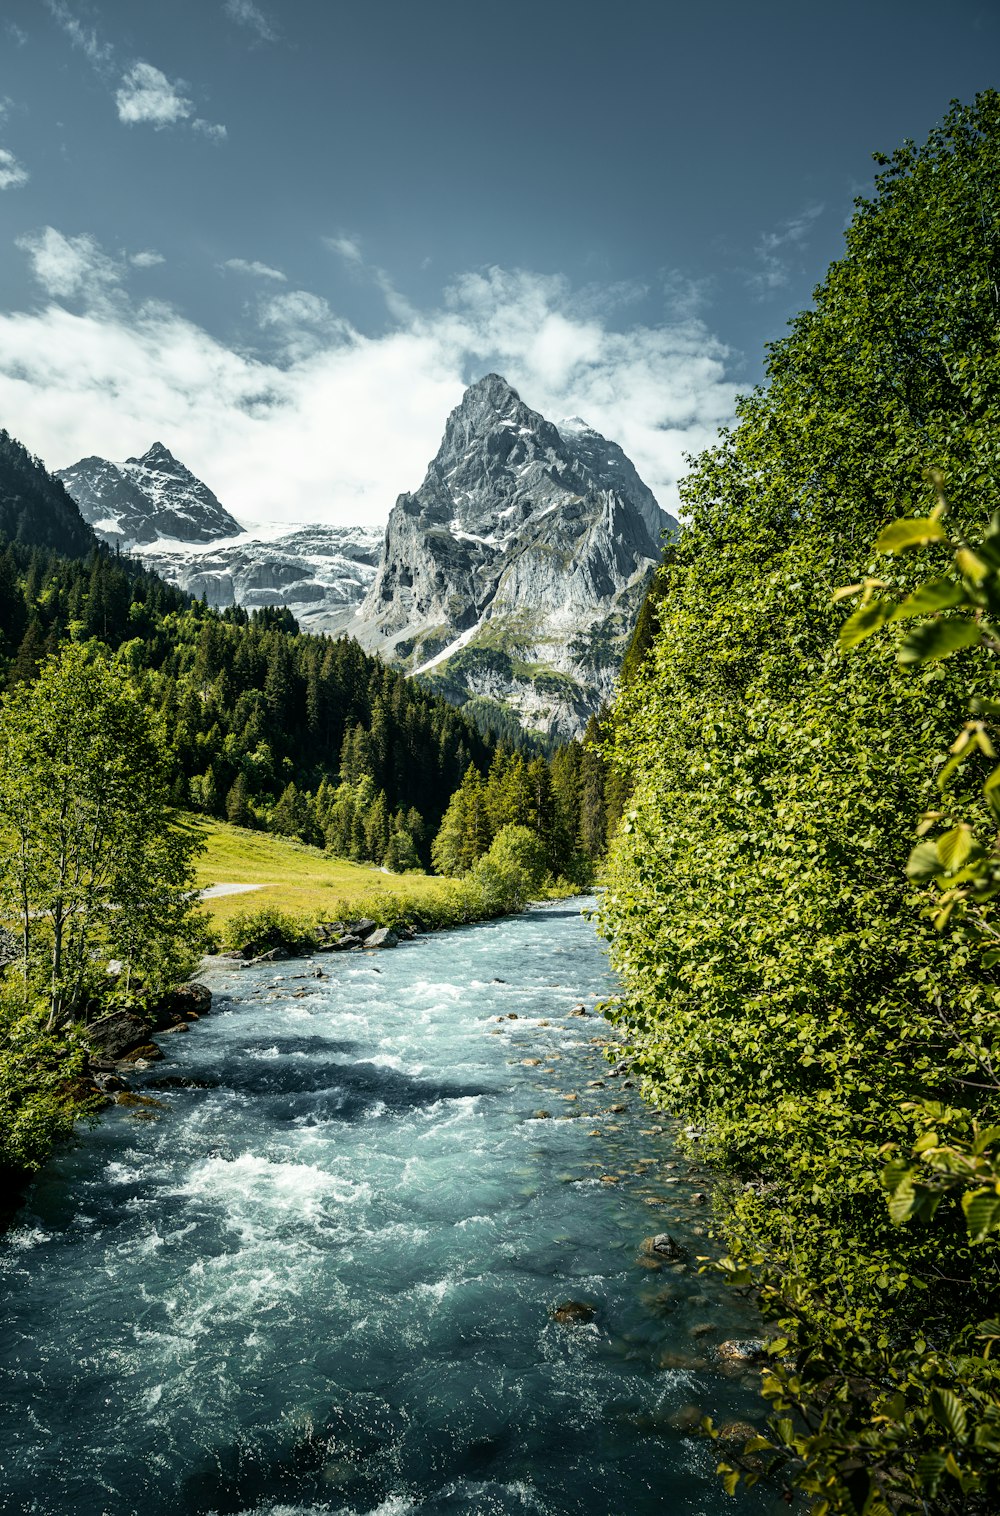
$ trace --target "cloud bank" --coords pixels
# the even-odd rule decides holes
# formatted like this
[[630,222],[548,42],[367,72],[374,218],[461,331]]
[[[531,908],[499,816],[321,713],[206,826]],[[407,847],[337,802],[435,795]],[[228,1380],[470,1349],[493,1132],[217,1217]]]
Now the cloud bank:
[[55,468],[94,453],[114,459],[141,453],[158,437],[205,480],[243,524],[321,521],[381,525],[399,492],[416,488],[465,385],[492,369],[502,372],[529,405],[555,420],[574,413],[623,446],[667,510],[677,510],[676,480],[684,471],[684,453],[700,451],[732,416],[736,389],[726,376],[726,351],[695,315],[681,314],[661,325],[615,326],[622,304],[613,291],[575,290],[562,278],[496,268],[466,275],[451,284],[438,308],[424,312],[386,300],[395,324],[378,337],[358,332],[311,291],[289,291],[260,298],[254,343],[230,347],[171,307],[157,302],[134,303],[126,293],[127,261],[111,259],[88,236],[70,237],[48,228],[21,244],[48,299],[38,309],[0,315],[0,412],[8,429]]

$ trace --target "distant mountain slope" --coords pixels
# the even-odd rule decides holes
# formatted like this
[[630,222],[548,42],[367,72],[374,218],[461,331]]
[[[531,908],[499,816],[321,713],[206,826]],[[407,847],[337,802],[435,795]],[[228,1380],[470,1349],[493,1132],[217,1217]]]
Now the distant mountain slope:
[[661,533],[677,529],[621,449],[576,418],[558,427],[527,407],[504,378],[492,373],[470,387],[447,422],[443,442],[417,492],[400,496],[390,515],[381,562],[373,584],[349,629],[365,646],[417,673],[458,704],[473,696],[499,702],[518,712],[526,727],[558,737],[575,736],[610,694],[652,571],[662,555]]
[[304,630],[337,632],[350,620],[374,578],[384,533],[363,528],[318,525],[299,528],[271,539],[244,535],[234,540],[186,546],[163,540],[134,549],[136,555],[168,581],[222,609],[235,603],[249,610],[286,605]]
[[85,556],[95,545],[95,537],[70,495],[23,446],[4,430],[0,430],[0,537],[27,545],[52,549],[71,557]]
[[163,537],[191,543],[208,542],[241,533],[241,525],[226,511],[210,488],[170,453],[162,443],[155,442],[144,455],[116,463],[94,455],[56,473],[78,504],[83,517],[105,541],[127,547],[151,543]]

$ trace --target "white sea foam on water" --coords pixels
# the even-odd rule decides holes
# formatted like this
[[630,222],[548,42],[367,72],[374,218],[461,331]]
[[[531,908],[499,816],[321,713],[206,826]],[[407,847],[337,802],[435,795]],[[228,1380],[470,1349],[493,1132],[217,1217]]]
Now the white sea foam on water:
[[5,1239],[8,1245],[18,1251],[28,1251],[51,1240],[51,1235],[39,1227],[25,1227],[9,1233]]
[[315,1165],[275,1160],[259,1154],[243,1153],[232,1160],[214,1156],[196,1163],[181,1186],[179,1193],[225,1204],[262,1209],[295,1209],[297,1215],[305,1219],[313,1217],[326,1201],[344,1205],[366,1202],[371,1196],[371,1185],[339,1176]]

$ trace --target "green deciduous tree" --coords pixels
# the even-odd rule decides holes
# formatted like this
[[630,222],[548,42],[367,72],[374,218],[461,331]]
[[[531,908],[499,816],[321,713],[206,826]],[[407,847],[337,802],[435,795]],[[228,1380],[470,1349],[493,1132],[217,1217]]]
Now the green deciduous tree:
[[48,659],[34,683],[17,685],[0,703],[0,911],[18,921],[24,982],[29,986],[45,981],[50,1029],[62,1016],[81,1014],[89,998],[107,985],[107,960],[121,960],[121,991],[130,994],[137,979],[151,989],[170,981],[184,955],[191,922],[192,857],[198,844],[176,824],[169,808],[165,737],[130,686],[103,657],[84,646],[69,645],[60,657]]
[[[927,753],[947,753],[972,699],[995,699],[993,681],[968,632],[931,630],[924,639],[954,638],[954,656],[900,669],[888,639],[870,638],[846,658],[834,647],[842,616],[832,592],[856,575],[859,555],[901,511],[929,518],[928,462],[944,470],[956,533],[976,543],[998,505],[1000,97],[992,92],[953,110],[923,148],[908,144],[883,162],[873,198],[859,203],[845,250],[787,336],[768,350],[768,385],[740,401],[737,428],[700,459],[682,489],[688,522],[657,583],[656,632],[619,696],[610,758],[632,790],[613,852],[603,922],[626,990],[617,1013],[648,1096],[702,1132],[701,1150],[719,1166],[721,1219],[736,1277],[754,1290],[775,1325],[776,1349],[763,1385],[776,1413],[762,1452],[806,1492],[816,1513],[990,1513],[1000,1500],[999,1378],[979,1336],[1000,1312],[995,1233],[972,1245],[955,1192],[917,1225],[896,1227],[884,1201],[885,1144],[913,1145],[913,1111],[928,1102],[1000,1122],[981,1069],[1000,1060],[1000,980],[978,944],[934,926],[923,880],[907,874],[910,817],[936,804]],[[983,816],[982,776],[971,766],[953,771],[955,812]],[[921,577],[904,554],[884,577],[893,602],[918,591]]]

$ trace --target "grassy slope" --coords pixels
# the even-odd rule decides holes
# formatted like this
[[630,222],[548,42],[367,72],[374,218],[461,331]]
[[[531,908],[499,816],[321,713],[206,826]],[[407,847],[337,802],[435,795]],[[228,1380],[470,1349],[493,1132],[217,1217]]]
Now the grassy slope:
[[433,898],[443,892],[452,881],[417,873],[396,875],[326,855],[322,851],[288,839],[190,815],[184,824],[203,838],[207,846],[196,862],[198,887],[224,883],[259,884],[265,887],[250,892],[213,899],[203,902],[214,923],[221,924],[237,913],[264,906],[299,915],[334,914],[353,900],[376,893],[403,893],[414,901]]

